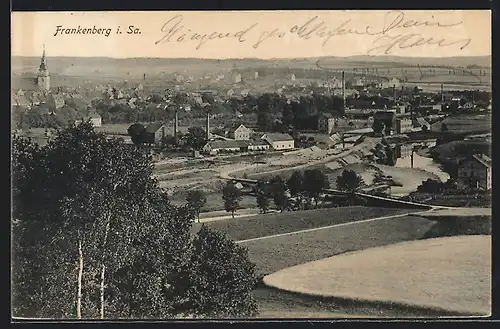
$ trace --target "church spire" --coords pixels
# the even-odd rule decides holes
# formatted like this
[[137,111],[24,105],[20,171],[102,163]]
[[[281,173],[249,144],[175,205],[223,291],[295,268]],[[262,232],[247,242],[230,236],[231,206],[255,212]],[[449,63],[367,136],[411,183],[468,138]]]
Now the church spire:
[[41,62],[39,70],[42,71],[46,71],[47,69],[46,61],[45,50],[45,43],[43,46],[43,54],[42,52]]

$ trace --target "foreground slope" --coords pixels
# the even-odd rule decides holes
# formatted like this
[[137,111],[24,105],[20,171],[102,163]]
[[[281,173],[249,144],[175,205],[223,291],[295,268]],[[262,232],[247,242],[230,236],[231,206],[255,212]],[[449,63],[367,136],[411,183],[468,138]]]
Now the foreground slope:
[[459,236],[407,242],[344,254],[281,270],[264,278],[264,283],[269,286],[283,290],[307,295],[406,305],[471,315],[488,315],[491,310],[491,236],[478,235],[476,236]]

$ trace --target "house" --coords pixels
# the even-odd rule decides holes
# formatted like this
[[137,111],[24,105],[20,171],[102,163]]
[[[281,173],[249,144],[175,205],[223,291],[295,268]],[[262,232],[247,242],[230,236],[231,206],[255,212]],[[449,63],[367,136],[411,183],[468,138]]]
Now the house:
[[478,188],[486,190],[491,190],[491,178],[492,160],[487,156],[483,154],[475,154],[459,162],[458,167],[458,173],[457,182],[459,187],[464,188]]
[[333,148],[337,144],[341,143],[341,138],[338,134],[334,134],[330,136],[316,136],[315,139],[315,145],[319,148],[324,150]]
[[241,83],[242,79],[242,77],[240,73],[233,72],[232,76],[231,77],[233,83]]
[[270,144],[273,149],[278,150],[287,150],[294,149],[295,147],[295,143],[293,138],[289,134],[275,133],[266,133],[260,138]]
[[161,144],[162,141],[166,135],[166,125],[162,122],[153,122],[155,123],[150,123],[145,129],[146,138],[145,139],[151,144]]
[[24,94],[22,95],[14,95],[12,105],[17,105],[17,106],[30,108],[31,106],[31,102],[27,99],[25,95]]
[[396,159],[403,158],[405,158],[411,156],[413,151],[413,144],[403,144],[399,143],[393,146],[395,147],[393,148],[395,155]]
[[75,123],[77,125],[84,122],[90,121],[93,126],[96,127],[101,127],[102,125],[102,117],[94,110],[89,110],[88,114],[80,119],[81,120],[76,120]]
[[137,100],[137,98],[133,97],[135,98],[131,98],[128,102],[128,106],[129,104],[130,108],[135,109],[137,107],[135,103]]
[[264,151],[269,150],[270,146],[268,143],[262,140],[257,140],[259,141],[250,141],[250,143],[248,145],[248,151]]
[[469,101],[470,102],[466,102],[463,106],[463,109],[470,110],[474,109],[476,107],[474,103]]
[[391,79],[392,80],[382,82],[381,87],[383,88],[381,89],[394,88],[399,88],[401,84],[399,79],[395,78]]
[[228,132],[228,137],[229,137],[235,140],[249,140],[252,133],[252,130],[248,128],[241,124],[235,128],[230,128]]
[[423,130],[430,131],[431,129],[431,124],[428,122],[422,117],[415,118],[412,122],[414,129],[412,129],[418,131]]
[[374,119],[374,123],[378,121],[382,122],[384,125],[384,134],[387,136],[391,135],[394,130],[396,123],[396,116],[394,112],[388,111],[378,111],[373,114]]
[[54,109],[58,109],[64,106],[65,104],[65,100],[62,94],[51,94],[49,97],[48,102],[50,106]]
[[397,118],[396,121],[396,134],[403,134],[407,132],[411,132],[413,129],[413,124],[411,119],[407,119]]
[[331,134],[334,132],[335,126],[335,118],[329,113],[321,113],[318,117],[318,132],[321,133],[327,134]]
[[237,152],[245,152],[248,148],[249,142],[240,140],[214,140],[207,142],[203,148],[202,147],[203,152],[210,154],[226,153]]

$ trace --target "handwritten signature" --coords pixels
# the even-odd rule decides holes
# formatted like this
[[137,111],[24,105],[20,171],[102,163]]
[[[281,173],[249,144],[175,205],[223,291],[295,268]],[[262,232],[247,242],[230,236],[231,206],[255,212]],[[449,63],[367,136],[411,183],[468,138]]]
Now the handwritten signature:
[[433,16],[425,20],[416,20],[408,18],[403,11],[390,11],[385,14],[381,26],[363,25],[358,25],[349,18],[332,27],[317,16],[313,16],[303,24],[297,24],[288,29],[282,29],[276,28],[271,30],[257,31],[258,23],[252,25],[238,31],[201,33],[190,29],[183,25],[183,15],[177,15],[166,22],[161,29],[163,36],[154,43],[158,44],[168,42],[184,43],[190,41],[196,43],[196,51],[209,42],[222,39],[235,39],[240,43],[251,42],[253,48],[256,49],[266,42],[283,38],[288,35],[295,36],[301,39],[308,40],[318,39],[322,41],[322,47],[326,46],[334,37],[346,35],[371,36],[375,38],[367,52],[368,55],[389,55],[396,49],[406,49],[429,45],[440,47],[458,46],[461,51],[470,45],[472,38],[450,38],[437,35],[425,36],[425,27],[433,27],[433,33],[436,34],[436,29],[445,29],[461,25],[463,21],[444,23],[438,20]]

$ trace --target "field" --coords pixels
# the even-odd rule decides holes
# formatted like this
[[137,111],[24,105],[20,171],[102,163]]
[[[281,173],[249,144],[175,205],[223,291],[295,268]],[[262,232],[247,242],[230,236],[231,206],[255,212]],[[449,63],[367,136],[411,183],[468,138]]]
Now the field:
[[457,160],[465,157],[469,154],[480,153],[491,154],[491,140],[484,139],[480,140],[471,140],[455,141],[438,145],[433,148],[430,152],[437,155],[440,162],[450,161],[451,159]]
[[263,278],[267,285],[288,291],[297,292],[301,294],[376,302],[405,304],[410,306],[425,307],[461,313],[488,315],[491,311],[491,236],[482,236],[463,236],[431,239],[403,243],[349,253],[289,268]]
[[447,127],[450,132],[462,133],[469,132],[471,133],[476,132],[490,132],[492,128],[491,126],[492,122],[491,119],[491,115],[459,115],[448,117],[441,121],[435,123],[431,126],[431,130],[436,131],[440,131],[443,123],[445,123]]
[[329,208],[313,210],[286,212],[276,214],[276,213],[254,216],[250,218],[241,218],[237,219],[216,221],[209,224],[210,228],[223,232],[231,239],[238,241],[286,233],[315,228],[362,220],[370,218],[399,214],[410,213],[411,211],[407,210],[388,208],[364,207],[342,207],[338,208]]

